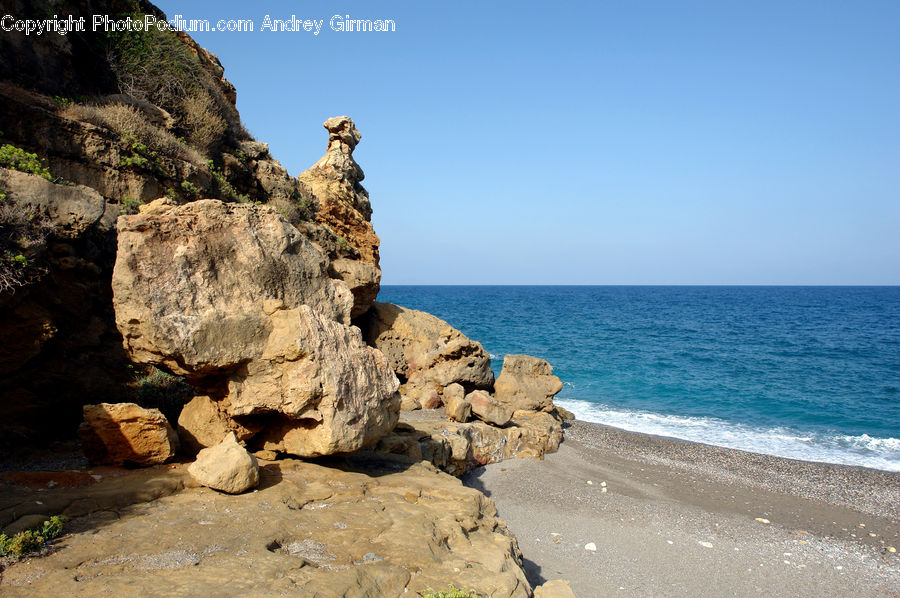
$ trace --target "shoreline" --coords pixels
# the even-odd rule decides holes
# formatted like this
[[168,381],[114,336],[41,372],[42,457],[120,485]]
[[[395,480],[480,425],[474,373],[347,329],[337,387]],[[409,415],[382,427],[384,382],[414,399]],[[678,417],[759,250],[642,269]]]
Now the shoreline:
[[[801,461],[640,433],[577,420],[566,426],[565,438],[557,454],[547,455],[543,461],[513,460],[481,467],[463,476],[464,484],[480,489],[495,501],[500,516],[518,538],[531,584],[556,577],[569,578],[577,595],[751,595],[886,596],[890,588],[900,587],[900,557],[887,549],[900,546],[900,477],[898,473],[853,466]],[[583,548],[593,541],[596,551]]]

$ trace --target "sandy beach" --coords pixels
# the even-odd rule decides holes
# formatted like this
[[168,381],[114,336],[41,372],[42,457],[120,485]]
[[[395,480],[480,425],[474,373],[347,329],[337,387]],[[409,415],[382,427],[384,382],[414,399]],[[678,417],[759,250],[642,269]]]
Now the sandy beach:
[[796,461],[627,432],[594,424],[575,422],[568,426],[560,450],[541,461],[511,460],[470,471],[463,479],[468,486],[480,489],[495,501],[500,516],[517,536],[531,585],[555,578],[569,579],[578,597],[627,596],[900,596],[900,555],[890,549],[900,547],[900,474],[851,467]]

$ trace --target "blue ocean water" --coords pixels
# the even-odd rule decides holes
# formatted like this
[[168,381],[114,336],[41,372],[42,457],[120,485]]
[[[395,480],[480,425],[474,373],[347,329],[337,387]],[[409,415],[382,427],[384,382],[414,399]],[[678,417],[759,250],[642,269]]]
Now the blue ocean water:
[[556,402],[575,412],[578,418],[630,430],[780,456],[900,471],[900,287],[871,287],[479,286],[384,286],[378,300],[431,312],[484,345],[498,374],[505,353],[525,353],[548,359],[565,385]]

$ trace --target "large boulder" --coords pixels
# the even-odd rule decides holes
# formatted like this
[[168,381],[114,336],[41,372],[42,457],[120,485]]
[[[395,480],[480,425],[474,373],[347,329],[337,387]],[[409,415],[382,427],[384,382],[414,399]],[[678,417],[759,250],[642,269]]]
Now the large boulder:
[[505,355],[501,373],[495,384],[495,398],[515,410],[546,411],[553,409],[553,397],[562,390],[563,384],[557,376],[552,375],[552,368],[548,362],[542,359],[526,355]]
[[229,371],[249,360],[260,357],[271,329],[262,307],[263,300],[276,300],[291,309],[306,304],[336,322],[349,323],[352,296],[344,283],[327,277],[328,258],[270,207],[242,204],[227,204],[217,200],[202,200],[180,206],[167,205],[165,200],[158,200],[136,215],[118,218],[118,252],[112,280],[117,325],[133,361],[163,365],[191,379]]
[[327,119],[323,125],[329,134],[326,154],[306,171],[299,175],[298,179],[307,185],[318,200],[317,221],[334,231],[336,243],[330,244],[331,274],[347,283],[353,294],[354,300],[351,316],[355,318],[365,313],[374,302],[380,287],[381,273],[379,265],[379,240],[370,221],[372,211],[368,194],[361,184],[365,175],[351,154],[361,138],[361,134],[347,115]]
[[219,433],[233,431],[246,438],[262,427],[266,448],[307,456],[350,452],[376,441],[395,426],[399,409],[398,381],[381,352],[365,345],[358,329],[348,325],[352,296],[344,283],[328,278],[328,258],[272,209],[262,206],[225,204],[214,199],[176,207],[159,200],[144,207],[141,214],[119,218],[119,252],[112,280],[117,322],[133,360],[167,366],[211,394],[191,407],[181,427],[193,450],[220,440]]
[[255,457],[239,444],[234,433],[230,431],[218,445],[200,450],[194,463],[189,466],[188,471],[192,478],[200,484],[210,488],[231,494],[237,494],[257,486],[259,482],[259,467]]
[[84,420],[78,430],[84,452],[92,463],[151,465],[163,463],[174,456],[179,446],[178,438],[165,416],[157,409],[147,409],[132,403],[121,403],[116,404],[102,403],[94,405],[84,405],[83,410]]
[[514,411],[510,408],[497,400],[485,391],[477,390],[466,395],[465,400],[470,405],[472,413],[481,420],[489,424],[502,427],[508,423],[512,418]]
[[399,382],[382,354],[377,350],[365,345],[358,328],[345,326],[321,316],[306,305],[295,309],[271,312],[271,331],[260,359],[250,361],[228,379],[228,412],[233,416],[273,415],[262,434],[263,449],[281,451],[305,457],[351,452],[375,442],[394,428],[399,412]]
[[237,440],[244,441],[251,438],[263,428],[262,423],[250,421],[246,418],[236,419],[230,416],[227,411],[227,399],[217,401],[208,396],[196,396],[182,408],[177,424],[179,437],[183,451],[189,454],[195,454],[202,449],[216,445],[229,433],[235,433]]
[[360,322],[367,342],[384,353],[400,380],[404,382],[401,393],[422,403],[430,402],[434,395],[443,396],[445,388],[454,383],[461,385],[468,392],[475,390],[490,390],[493,386],[494,376],[490,366],[490,356],[477,341],[473,341],[442,320],[428,313],[381,302],[375,304]]

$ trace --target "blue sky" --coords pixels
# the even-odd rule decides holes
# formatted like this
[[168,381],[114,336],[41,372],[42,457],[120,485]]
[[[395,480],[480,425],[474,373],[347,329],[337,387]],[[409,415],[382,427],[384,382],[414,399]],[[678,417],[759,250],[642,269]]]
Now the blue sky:
[[[170,18],[252,19],[258,27],[265,17],[326,20],[318,37],[307,32],[199,33],[193,37],[219,57],[238,92],[238,105],[247,128],[295,175],[323,154],[327,135],[320,125],[328,116],[350,114],[364,136],[356,152],[375,211],[373,221],[381,239],[384,284],[900,284],[900,35],[900,3],[811,1],[507,2],[181,2],[157,1]],[[332,14],[396,21],[394,33],[338,33],[327,28]]]

